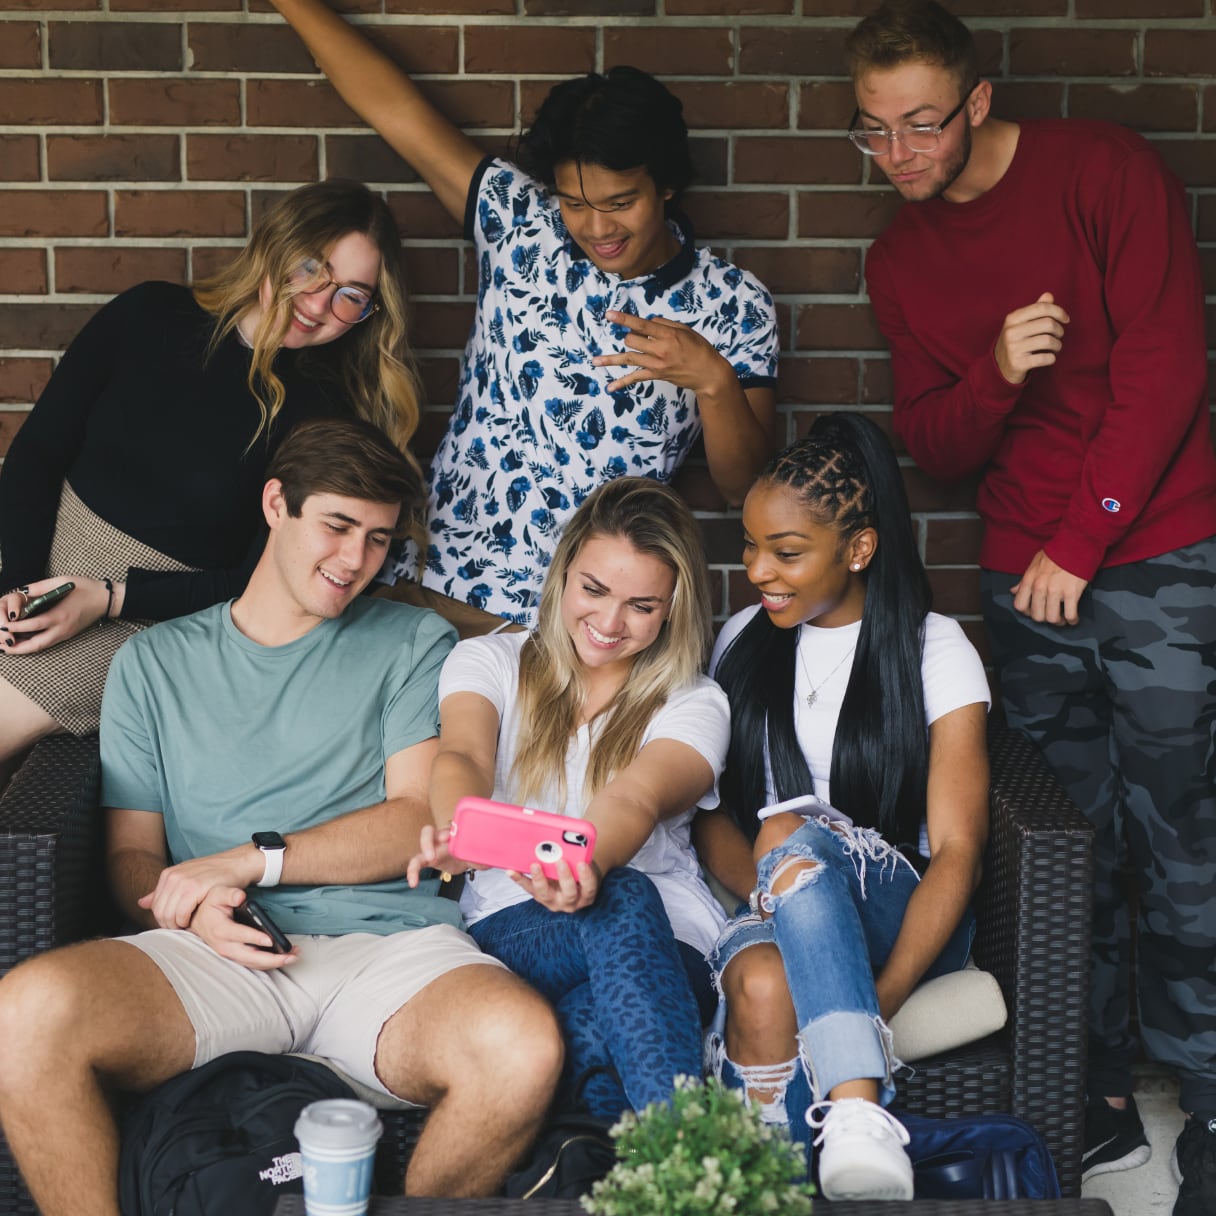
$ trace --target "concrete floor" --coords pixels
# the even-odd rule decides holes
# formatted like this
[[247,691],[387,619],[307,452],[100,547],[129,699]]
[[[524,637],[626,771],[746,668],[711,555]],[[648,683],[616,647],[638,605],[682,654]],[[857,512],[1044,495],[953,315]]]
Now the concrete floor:
[[1177,1084],[1170,1076],[1149,1066],[1137,1073],[1135,1097],[1152,1151],[1152,1156],[1146,1164],[1133,1170],[1099,1175],[1082,1184],[1082,1196],[1106,1199],[1116,1216],[1170,1216],[1177,1191],[1177,1184],[1171,1168],[1172,1150],[1184,1119],[1177,1102]]

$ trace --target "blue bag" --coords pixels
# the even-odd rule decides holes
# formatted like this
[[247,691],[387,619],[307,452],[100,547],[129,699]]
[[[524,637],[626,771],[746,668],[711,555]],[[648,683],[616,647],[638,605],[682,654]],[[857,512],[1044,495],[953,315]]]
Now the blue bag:
[[992,1114],[942,1119],[934,1119],[891,1110],[909,1132],[910,1142],[906,1149],[913,1164],[915,1199],[1057,1199],[1061,1194],[1055,1168],[1043,1136],[1027,1122],[1005,1114]]

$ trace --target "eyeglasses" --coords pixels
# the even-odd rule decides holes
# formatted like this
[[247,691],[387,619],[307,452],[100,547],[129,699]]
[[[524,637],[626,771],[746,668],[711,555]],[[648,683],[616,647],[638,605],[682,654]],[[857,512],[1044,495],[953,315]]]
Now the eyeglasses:
[[373,300],[372,294],[361,288],[336,283],[329,274],[326,267],[316,260],[308,258],[287,274],[288,285],[298,294],[315,294],[333,286],[337,286],[329,301],[329,308],[335,318],[346,324],[355,324],[365,319],[380,307]]
[[897,139],[911,152],[925,153],[933,151],[938,147],[942,132],[962,111],[974,89],[968,89],[956,107],[937,124],[910,124],[896,129],[878,128],[859,128],[855,125],[860,117],[860,109],[855,110],[846,135],[864,156],[888,155]]

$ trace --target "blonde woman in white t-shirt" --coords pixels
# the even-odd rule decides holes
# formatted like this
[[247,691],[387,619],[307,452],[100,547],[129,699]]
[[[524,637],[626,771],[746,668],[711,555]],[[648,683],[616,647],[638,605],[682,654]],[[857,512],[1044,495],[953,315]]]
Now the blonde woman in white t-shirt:
[[859,413],[841,413],[819,419],[806,439],[781,452],[760,476],[743,506],[744,562],[761,604],[732,618],[723,629],[711,668],[732,702],[732,739],[723,780],[723,800],[732,815],[701,816],[696,837],[708,868],[752,905],[726,928],[713,959],[725,1001],[725,1037],[714,1041],[714,1068],[805,1144],[817,1127],[819,1188],[827,1198],[913,1198],[904,1128],[884,1108],[893,1096],[894,1060],[887,1022],[920,981],[965,964],[975,923],[969,907],[979,877],[987,830],[986,681],[978,656],[955,622],[930,613],[930,588],[915,542],[899,467],[889,442],[874,423]]
[[706,957],[725,919],[702,881],[688,835],[694,810],[717,803],[716,785],[729,737],[729,710],[719,686],[701,674],[710,639],[708,577],[699,530],[689,510],[672,490],[648,478],[622,478],[603,485],[581,505],[563,532],[543,589],[536,632],[469,639],[456,647],[445,666],[440,685],[441,738],[430,794],[437,830],[427,832],[411,874],[430,864],[454,873],[468,868],[446,852],[447,828],[459,797],[473,794],[588,819],[598,830],[594,861],[573,871],[560,861],[556,881],[545,877],[538,862],[529,873],[484,869],[470,871],[461,903],[471,932],[480,945],[538,988],[554,1004],[567,1039],[567,1065],[559,1102],[581,1105],[606,1118],[669,1097],[677,1074],[701,1075],[703,1022],[715,1005]]

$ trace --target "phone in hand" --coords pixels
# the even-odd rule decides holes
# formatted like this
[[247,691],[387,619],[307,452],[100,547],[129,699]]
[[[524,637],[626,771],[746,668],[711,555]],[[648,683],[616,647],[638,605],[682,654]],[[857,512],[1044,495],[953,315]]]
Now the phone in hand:
[[546,878],[557,879],[557,861],[565,860],[575,874],[580,863],[591,864],[596,838],[596,828],[586,821],[526,807],[471,796],[460,799],[456,806],[447,847],[453,857],[471,863],[526,873],[539,861]]
[[292,948],[291,942],[260,904],[255,899],[247,898],[243,904],[233,910],[233,920],[265,933],[271,938],[272,947],[257,947],[275,953],[289,953]]
[[39,595],[27,599],[26,603],[18,619],[26,619],[44,612],[64,598],[75,588],[75,582],[67,581]]

